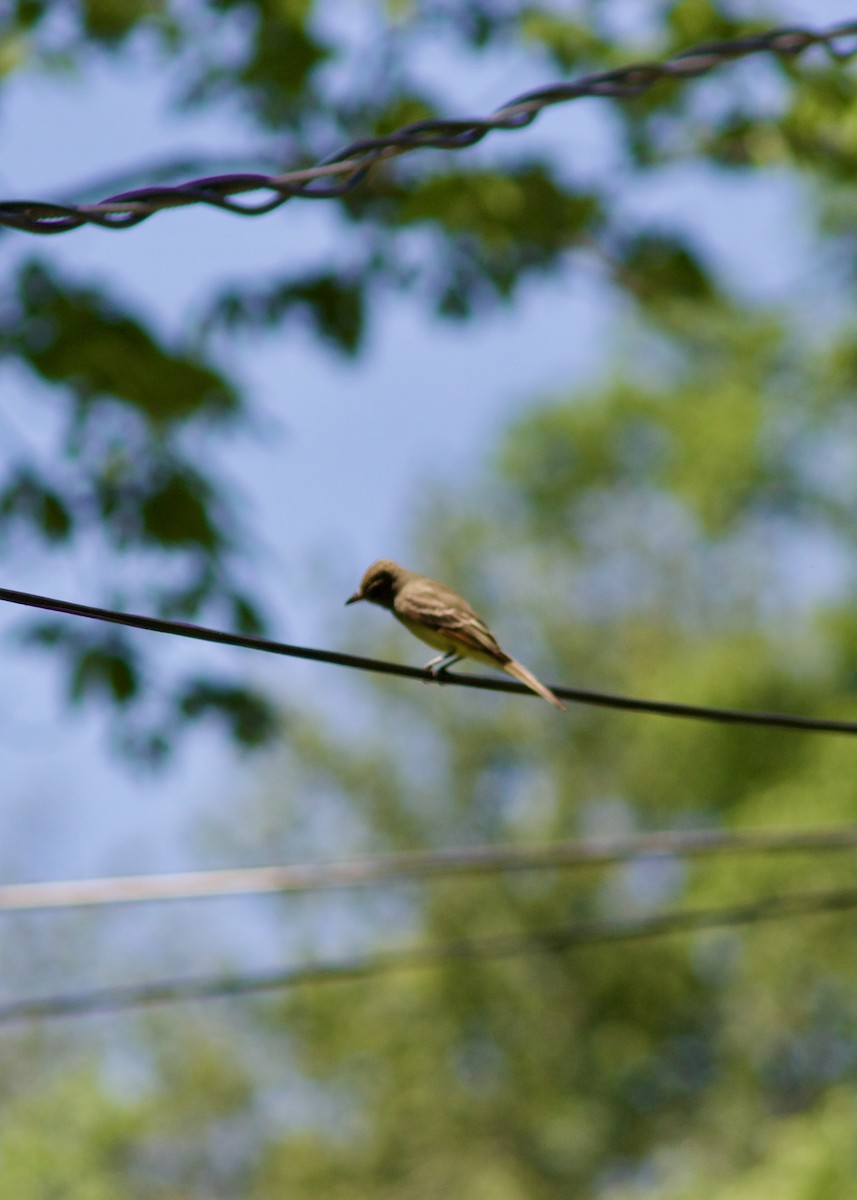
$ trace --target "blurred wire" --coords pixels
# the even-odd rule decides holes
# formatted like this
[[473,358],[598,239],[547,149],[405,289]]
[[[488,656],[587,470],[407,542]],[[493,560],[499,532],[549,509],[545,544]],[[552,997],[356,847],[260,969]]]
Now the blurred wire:
[[697,857],[795,852],[836,852],[857,848],[857,826],[790,830],[755,830],[734,832],[719,830],[684,830],[526,846],[487,845],[434,851],[397,853],[336,862],[309,863],[190,872],[0,885],[0,912],[17,912],[137,903],[354,888],[400,881],[476,876],[543,869],[597,867],[658,856]]
[[277,971],[227,976],[213,976],[100,988],[30,999],[13,1000],[0,1005],[0,1024],[134,1009],[157,1004],[238,996],[292,988],[304,985],[362,979],[408,968],[435,966],[454,961],[502,959],[534,954],[553,954],[582,947],[634,941],[665,935],[748,925],[787,918],[851,911],[857,907],[857,889],[841,889],[816,893],[780,894],[743,904],[702,910],[681,910],[652,916],[586,921],[553,930],[483,937],[373,955],[348,957],[323,963],[312,963]]
[[[843,61],[857,52],[857,47],[843,48],[837,44],[857,35],[857,21],[848,21],[820,31],[799,27],[779,28],[749,36],[706,43],[664,61],[638,63],[533,90],[516,97],[485,118],[429,119],[406,125],[387,135],[356,140],[315,166],[274,175],[241,173],[204,177],[174,186],[149,186],[119,193],[97,203],[74,205],[38,200],[0,200],[0,224],[28,232],[45,234],[67,232],[88,223],[117,230],[136,225],[161,209],[203,204],[217,207],[238,215],[253,216],[269,212],[296,196],[312,199],[336,198],[357,187],[377,163],[420,149],[469,149],[492,131],[521,129],[531,124],[544,108],[584,97],[633,98],[663,79],[694,79],[727,62],[758,53],[793,57],[814,46],[822,46],[834,57]],[[273,197],[253,203],[238,203],[230,197],[260,191],[273,193]]]
[[[0,587],[0,601],[165,634],[389,675],[417,679],[424,682],[535,696],[525,685],[507,679],[443,672],[436,676],[427,670],[345,653],[297,646],[250,635],[236,634],[178,621],[127,613]],[[857,722],[770,712],[733,709],[642,699],[585,689],[555,686],[551,689],[560,697],[588,705],[683,718],[802,731],[857,735]]]

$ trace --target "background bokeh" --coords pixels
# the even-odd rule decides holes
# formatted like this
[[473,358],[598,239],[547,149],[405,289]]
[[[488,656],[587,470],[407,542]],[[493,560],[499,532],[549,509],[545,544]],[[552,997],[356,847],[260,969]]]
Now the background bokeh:
[[[546,680],[696,702],[855,717],[854,173],[857,162],[853,67],[813,50],[791,63],[756,56],[628,101],[578,100],[465,152],[414,154],[379,172],[343,202],[296,202],[252,220],[197,207],[159,214],[130,231],[0,236],[6,284],[0,314],[0,541],[6,586],[422,663],[422,650],[378,611],[342,608],[369,561],[387,555],[458,585],[490,619],[503,643]],[[848,914],[497,963],[462,963],[286,994],[0,1030],[0,1183],[15,1197],[406,1195],[778,1198],[851,1197],[855,1186],[853,920]],[[676,828],[776,828],[852,821],[854,748],[847,742],[573,709],[567,721],[534,701],[369,679],[318,666],[2,609],[0,863],[5,881],[186,869]],[[311,162],[347,140],[428,115],[483,113],[541,83],[783,23],[830,24],[856,15],[834,0],[744,5],[697,0],[466,5],[209,0],[51,5],[18,0],[1,40],[2,191],[10,198],[90,198],[155,179]],[[4,998],[219,971],[245,972],[342,954],[511,931],[525,936],[581,918],[624,917],[849,882],[852,862],[847,854],[712,861],[643,860],[597,872],[378,887],[357,894],[213,901],[157,909],[3,915]]]

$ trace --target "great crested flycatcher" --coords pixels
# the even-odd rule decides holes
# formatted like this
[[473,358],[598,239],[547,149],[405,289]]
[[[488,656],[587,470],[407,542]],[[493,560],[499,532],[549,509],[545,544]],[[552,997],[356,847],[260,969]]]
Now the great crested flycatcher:
[[503,671],[517,679],[557,708],[566,711],[566,705],[528,670],[504,652],[485,623],[462,596],[444,584],[409,570],[388,559],[381,559],[372,564],[365,573],[357,590],[345,604],[365,600],[387,609],[415,636],[433,648],[443,652],[425,667],[435,674],[463,658],[469,658]]

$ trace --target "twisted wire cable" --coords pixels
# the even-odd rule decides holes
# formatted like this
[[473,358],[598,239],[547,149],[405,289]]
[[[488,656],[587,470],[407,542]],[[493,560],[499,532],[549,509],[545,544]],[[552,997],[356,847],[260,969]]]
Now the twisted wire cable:
[[[491,132],[519,130],[530,125],[545,108],[586,97],[630,98],[641,94],[662,80],[694,79],[726,63],[753,55],[768,54],[792,58],[813,47],[822,47],[834,58],[843,62],[857,53],[857,20],[839,23],[822,31],[803,27],[782,27],[743,37],[709,42],[682,52],[666,60],[640,62],[532,90],[516,97],[483,118],[429,119],[407,124],[388,134],[353,141],[318,164],[277,174],[237,173],[198,178],[178,185],[143,187],[113,195],[95,203],[74,205],[41,200],[0,200],[0,225],[35,234],[59,234],[90,224],[113,230],[131,228],[164,209],[203,204],[246,217],[267,214],[295,197],[328,199],[342,196],[357,187],[377,164],[407,153],[425,149],[462,150],[478,144]],[[256,191],[270,194],[253,202],[233,199]]]

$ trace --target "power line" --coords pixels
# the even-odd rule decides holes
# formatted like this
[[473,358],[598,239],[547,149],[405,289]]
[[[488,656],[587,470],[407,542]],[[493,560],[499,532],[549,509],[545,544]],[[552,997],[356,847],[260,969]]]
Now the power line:
[[15,1000],[0,1004],[0,1024],[128,1010],[159,1004],[257,994],[308,985],[363,979],[405,969],[435,966],[451,961],[496,960],[535,954],[553,954],[590,946],[636,941],[655,937],[720,928],[738,927],[788,918],[852,911],[857,905],[857,889],[842,889],[811,893],[781,894],[746,903],[703,910],[681,910],[652,916],[583,921],[558,929],[525,934],[497,935],[371,955],[346,957],[323,963],[312,963],[275,971],[229,976],[211,976],[91,989],[36,998]]
[[[45,234],[67,232],[88,223],[111,229],[127,229],[163,209],[203,204],[244,216],[264,215],[297,196],[315,200],[341,196],[358,186],[376,164],[418,149],[468,149],[496,130],[517,130],[529,126],[544,108],[586,97],[628,98],[641,94],[663,79],[691,79],[704,75],[720,65],[752,55],[769,54],[793,57],[814,46],[822,46],[836,59],[849,59],[857,50],[840,48],[841,41],[857,36],[857,21],[848,21],[820,31],[802,27],[779,28],[749,36],[706,43],[663,61],[643,62],[536,89],[512,99],[486,118],[430,119],[406,125],[387,135],[356,140],[314,166],[276,174],[236,173],[198,178],[176,186],[149,186],[119,193],[94,204],[72,205],[41,200],[0,200],[0,224],[28,232]],[[270,199],[240,203],[230,197],[261,191],[274,194]]]
[[473,877],[532,870],[599,867],[656,856],[700,857],[797,852],[839,852],[857,849],[857,826],[790,830],[684,830],[524,846],[493,845],[370,856],[351,860],[45,882],[0,885],[0,912],[18,912],[269,894],[297,893],[352,888],[405,881]]
[[[439,677],[426,670],[352,654],[297,646],[256,636],[233,633],[183,622],[117,611],[0,587],[0,601],[148,631],[383,674],[481,690],[513,693],[532,697],[533,693],[524,685],[508,679],[444,672]],[[857,735],[857,722],[764,711],[744,710],[643,699],[588,689],[555,686],[551,689],[560,697],[588,705],[681,718],[813,732]]]

